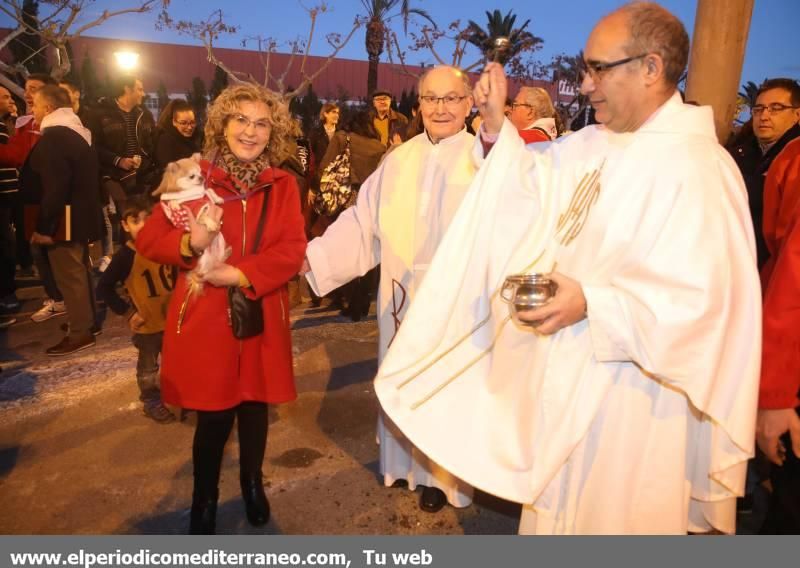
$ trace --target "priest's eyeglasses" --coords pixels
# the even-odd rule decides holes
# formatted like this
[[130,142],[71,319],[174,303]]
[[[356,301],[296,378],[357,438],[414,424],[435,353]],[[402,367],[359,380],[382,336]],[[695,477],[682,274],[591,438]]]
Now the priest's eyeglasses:
[[751,115],[756,116],[763,114],[765,110],[769,110],[770,114],[776,114],[785,110],[792,109],[796,109],[800,107],[778,103],[772,103],[768,105],[754,105],[751,110]]
[[610,69],[647,57],[648,53],[638,55],[610,62],[587,61],[583,61],[580,70],[580,79],[581,81],[588,75],[594,82],[601,78]]
[[462,101],[468,97],[466,96],[460,96],[452,94],[440,97],[429,95],[424,95],[419,97],[421,105],[428,107],[433,107],[438,106],[439,102],[443,102],[446,107],[455,107]]

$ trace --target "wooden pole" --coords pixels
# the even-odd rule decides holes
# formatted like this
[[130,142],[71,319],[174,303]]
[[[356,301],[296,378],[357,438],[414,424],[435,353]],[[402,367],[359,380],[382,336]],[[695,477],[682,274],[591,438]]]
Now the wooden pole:
[[754,0],[698,0],[686,90],[686,100],[712,106],[718,139],[725,144],[730,133],[735,112],[741,74]]

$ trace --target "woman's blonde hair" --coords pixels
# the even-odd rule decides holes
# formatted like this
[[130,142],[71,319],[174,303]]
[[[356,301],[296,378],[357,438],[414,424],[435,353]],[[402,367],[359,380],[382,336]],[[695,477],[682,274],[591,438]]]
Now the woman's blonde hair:
[[264,103],[269,110],[269,121],[271,125],[270,139],[265,151],[268,156],[270,165],[278,166],[294,153],[296,146],[296,139],[301,133],[296,121],[290,115],[288,106],[277,93],[258,85],[246,83],[231,86],[222,91],[208,109],[205,131],[205,144],[204,151],[207,156],[214,155],[225,143],[225,128],[230,117],[240,111],[239,106],[241,102]]

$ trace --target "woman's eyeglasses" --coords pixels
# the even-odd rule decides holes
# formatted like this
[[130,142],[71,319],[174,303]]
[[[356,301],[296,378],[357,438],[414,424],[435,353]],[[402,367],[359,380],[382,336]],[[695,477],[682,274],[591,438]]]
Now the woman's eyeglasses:
[[230,117],[230,123],[238,129],[241,130],[246,130],[253,124],[255,131],[259,134],[266,134],[271,130],[271,125],[268,120],[264,119],[253,120],[241,114],[235,114]]

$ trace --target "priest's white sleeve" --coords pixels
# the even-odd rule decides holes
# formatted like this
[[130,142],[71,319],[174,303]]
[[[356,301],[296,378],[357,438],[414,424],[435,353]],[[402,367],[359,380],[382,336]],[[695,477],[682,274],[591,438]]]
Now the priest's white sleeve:
[[336,221],[328,227],[324,234],[309,243],[306,254],[311,270],[306,276],[311,287],[317,295],[322,296],[357,277],[364,274],[379,263],[381,251],[378,230],[378,208],[380,196],[380,188],[384,167],[380,166],[365,182],[360,189],[356,204],[342,212]]

